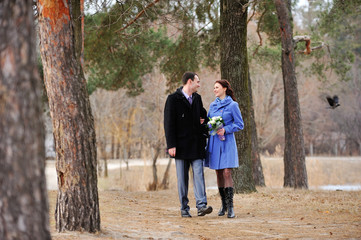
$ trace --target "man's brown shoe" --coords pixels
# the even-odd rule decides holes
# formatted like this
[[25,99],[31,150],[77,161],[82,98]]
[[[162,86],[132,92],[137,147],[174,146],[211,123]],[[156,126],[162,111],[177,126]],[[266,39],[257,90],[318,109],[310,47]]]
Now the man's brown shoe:
[[205,216],[206,214],[210,214],[213,210],[214,209],[210,206],[205,206],[199,209],[198,210],[198,216]]

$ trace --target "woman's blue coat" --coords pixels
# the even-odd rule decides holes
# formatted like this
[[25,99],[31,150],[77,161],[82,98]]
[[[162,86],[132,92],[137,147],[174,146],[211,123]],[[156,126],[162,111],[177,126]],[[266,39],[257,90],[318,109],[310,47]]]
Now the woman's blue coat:
[[208,113],[208,117],[221,116],[223,119],[225,132],[226,132],[224,141],[220,140],[217,134],[213,136],[210,136],[207,146],[207,151],[205,163],[205,166],[212,169],[216,169],[235,168],[239,166],[238,159],[238,155],[234,132],[236,132],[243,129],[244,124],[240,110],[237,102],[233,101],[231,97],[227,95],[222,101],[219,97],[213,102],[212,102]]

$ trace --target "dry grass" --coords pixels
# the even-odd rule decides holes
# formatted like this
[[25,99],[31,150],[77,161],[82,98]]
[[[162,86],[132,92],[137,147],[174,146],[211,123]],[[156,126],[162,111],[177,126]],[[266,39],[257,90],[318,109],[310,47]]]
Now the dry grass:
[[[315,188],[326,185],[361,185],[361,157],[357,158],[348,158],[326,157],[311,157],[306,159],[306,165],[309,185],[311,188]],[[284,167],[282,158],[269,158],[261,157],[266,186],[271,187],[283,187]]]
[[[151,166],[140,166],[134,167],[134,166],[129,168],[129,170],[124,169],[120,169],[109,171],[109,177],[107,178],[102,177],[98,178],[98,185],[99,189],[106,190],[121,190],[133,192],[136,191],[146,191],[149,184],[153,182],[153,174]],[[169,188],[176,188],[176,178],[174,164],[170,170]],[[161,182],[166,168],[165,164],[157,167],[158,181]]]
[[[361,185],[361,157],[357,158],[318,157],[311,158],[307,158],[306,163],[309,185],[311,189],[327,185]],[[146,191],[148,186],[153,180],[152,166],[145,166],[135,167],[130,167],[129,170],[124,169],[120,169],[109,171],[109,178],[99,177],[98,182],[99,189],[108,190],[141,191]],[[268,187],[283,187],[283,178],[284,174],[283,159],[279,157],[263,157],[261,158],[266,185]],[[214,171],[207,168],[205,168],[206,183],[208,187],[216,187],[216,179]],[[170,170],[170,178],[169,180],[170,188],[176,188],[176,179],[174,162],[172,162],[172,166]],[[158,168],[158,181],[160,182],[163,178],[166,166],[161,164]]]

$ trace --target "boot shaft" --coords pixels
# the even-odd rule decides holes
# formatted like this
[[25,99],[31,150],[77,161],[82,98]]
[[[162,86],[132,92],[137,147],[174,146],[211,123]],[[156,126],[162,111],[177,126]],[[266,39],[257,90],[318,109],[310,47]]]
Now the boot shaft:
[[226,188],[222,187],[217,188],[219,189],[219,193],[222,199],[226,197],[225,189]]
[[233,201],[234,191],[233,187],[227,187],[226,189],[225,187],[225,191],[226,201],[228,206],[233,207]]
[[229,187],[225,188],[226,197],[227,211],[228,212],[227,215],[228,218],[234,218],[235,216],[235,214],[233,208],[233,203],[234,189],[232,187]]
[[226,195],[225,188],[223,187],[219,187],[219,192],[221,197],[222,205],[218,213],[218,216],[224,216],[227,211]]

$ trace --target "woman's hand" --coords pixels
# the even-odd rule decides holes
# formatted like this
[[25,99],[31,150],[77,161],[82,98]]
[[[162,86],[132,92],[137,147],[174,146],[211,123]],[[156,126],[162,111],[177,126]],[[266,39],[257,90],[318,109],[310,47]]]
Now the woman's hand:
[[223,136],[225,134],[225,130],[226,129],[222,128],[218,130],[217,133],[219,135]]
[[203,124],[205,120],[204,118],[200,118],[200,124]]

